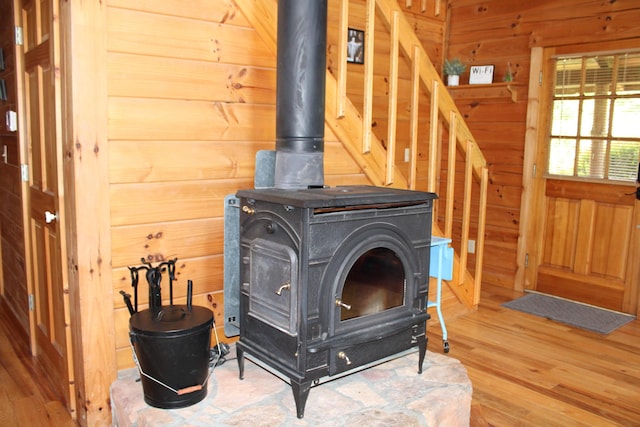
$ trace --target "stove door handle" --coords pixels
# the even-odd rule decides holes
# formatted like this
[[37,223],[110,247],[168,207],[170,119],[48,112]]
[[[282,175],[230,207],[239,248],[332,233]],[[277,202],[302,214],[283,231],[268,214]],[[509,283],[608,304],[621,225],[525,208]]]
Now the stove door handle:
[[339,299],[336,299],[335,302],[336,306],[344,308],[347,310],[351,310],[352,306],[343,302]]
[[281,296],[283,291],[286,289],[290,289],[291,287],[291,286],[290,282],[286,282],[276,291],[274,292],[279,296]]
[[351,365],[352,362],[351,362],[349,358],[345,353],[344,351],[340,351],[337,355],[339,359],[341,359],[345,361],[346,363],[346,365]]

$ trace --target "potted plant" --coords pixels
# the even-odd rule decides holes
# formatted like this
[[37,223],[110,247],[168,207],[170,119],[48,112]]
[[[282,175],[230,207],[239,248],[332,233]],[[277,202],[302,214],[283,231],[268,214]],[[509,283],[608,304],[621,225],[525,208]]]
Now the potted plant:
[[503,79],[504,82],[512,82],[513,80],[513,76],[511,68],[511,63],[512,62],[508,61],[508,69]]
[[459,76],[466,70],[466,65],[461,62],[457,57],[451,60],[445,59],[444,68],[444,72],[448,77],[448,86],[455,86],[459,85]]

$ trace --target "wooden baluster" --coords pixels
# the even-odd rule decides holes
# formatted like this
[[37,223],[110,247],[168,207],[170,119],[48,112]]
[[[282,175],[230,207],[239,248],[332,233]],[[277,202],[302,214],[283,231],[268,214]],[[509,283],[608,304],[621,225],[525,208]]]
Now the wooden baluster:
[[336,98],[336,115],[338,119],[344,117],[344,106],[346,95],[347,73],[347,66],[346,62],[347,54],[348,32],[348,22],[349,4],[348,0],[340,0],[339,31],[338,52],[338,56],[335,67],[337,76],[338,92]]
[[455,174],[456,166],[457,144],[457,115],[454,111],[450,112],[449,136],[448,159],[447,181],[446,202],[445,225],[444,234],[445,232],[445,237],[451,238],[452,234],[455,191]]
[[410,189],[415,190],[416,186],[417,170],[417,154],[418,138],[419,108],[420,78],[420,72],[421,52],[419,46],[413,46],[411,85],[411,105],[410,128],[410,144],[409,185]]
[[374,64],[373,60],[374,52],[375,6],[376,8],[375,0],[367,0],[366,8],[365,27],[365,47],[364,82],[363,107],[363,130],[362,153],[369,153],[371,149],[371,145],[372,129],[371,131],[372,119],[373,91],[373,78]]
[[480,182],[480,189],[478,213],[478,230],[476,240],[476,261],[474,279],[473,304],[476,305],[479,303],[482,277],[482,272],[484,248],[486,213],[488,182],[488,169],[486,166],[482,168],[482,174]]
[[462,231],[460,251],[459,280],[459,284],[463,284],[466,270],[467,268],[467,258],[470,224],[471,204],[471,200],[473,176],[473,160],[472,158],[473,146],[473,141],[467,141],[467,150],[465,162],[464,189],[464,196],[462,220]]
[[393,184],[393,178],[395,170],[395,154],[396,140],[397,118],[397,107],[398,75],[399,45],[398,35],[399,33],[399,11],[393,11],[390,26],[390,38],[391,42],[390,53],[389,93],[388,116],[388,128],[386,162],[386,185]]
[[437,163],[438,141],[438,128],[437,124],[439,119],[439,115],[440,83],[435,79],[432,86],[431,101],[430,128],[429,149],[429,166],[427,187],[429,192],[436,192],[436,177],[438,173]]

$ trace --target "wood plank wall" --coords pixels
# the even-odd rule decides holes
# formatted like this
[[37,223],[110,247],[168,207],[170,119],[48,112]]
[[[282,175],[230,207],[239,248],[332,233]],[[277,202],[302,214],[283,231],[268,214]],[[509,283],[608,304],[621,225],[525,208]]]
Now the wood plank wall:
[[[483,282],[513,289],[517,266],[516,253],[519,229],[524,147],[531,48],[595,42],[608,42],[625,39],[636,39],[640,47],[640,1],[557,0],[495,0],[484,2],[476,0],[449,0],[449,25],[446,37],[446,57],[458,57],[469,65],[495,65],[494,82],[501,83],[510,62],[518,101],[512,101],[511,95],[504,86],[482,87],[463,86],[452,90],[452,95],[487,159],[490,178],[483,276]],[[461,85],[468,83],[468,70],[461,78]]]
[[0,78],[5,84],[7,95],[7,100],[0,100],[0,155],[6,152],[6,159],[0,156],[0,295],[3,303],[7,304],[26,335],[29,329],[28,320],[28,309],[23,218],[19,144],[16,132],[10,132],[7,128],[5,122],[5,115],[8,110],[16,111],[17,96],[16,91],[16,65],[12,0],[1,0],[0,5],[0,45],[4,59],[5,70],[0,70]]
[[[177,257],[177,279],[174,285],[174,302],[184,303],[187,279],[194,281],[194,304],[210,307],[214,312],[219,334],[223,338],[223,198],[241,188],[252,188],[256,151],[275,148],[275,54],[269,51],[231,1],[151,2],[140,0],[110,0],[108,11],[108,56],[110,188],[114,301],[119,369],[132,365],[128,341],[128,313],[118,292],[123,289],[131,293],[131,280],[127,266],[140,265],[140,257],[155,263]],[[325,184],[368,184],[368,180],[328,129],[325,133]],[[140,289],[147,290],[142,278]],[[144,290],[139,297],[146,302]]]
[[[139,265],[141,256],[154,263],[178,257],[174,295],[178,303],[184,301],[187,278],[194,281],[194,304],[212,307],[222,337],[223,303],[223,198],[241,188],[252,188],[256,151],[275,147],[275,54],[267,49],[232,1],[214,2],[203,0],[188,3],[178,2],[150,2],[142,0],[110,0],[108,9],[109,99],[109,139],[114,302],[119,369],[132,364],[128,344],[128,313],[118,292],[122,289],[131,293],[131,280],[126,266]],[[325,181],[326,185],[369,184],[368,180],[334,135],[325,129]],[[436,57],[441,58],[444,16],[433,19],[433,3],[429,13],[421,12],[416,4],[409,13],[425,44]],[[364,0],[353,1],[350,26],[364,28]],[[335,59],[335,30],[328,40],[329,66]],[[336,22],[336,3],[329,1],[329,23]],[[143,291],[140,301],[147,301]]]

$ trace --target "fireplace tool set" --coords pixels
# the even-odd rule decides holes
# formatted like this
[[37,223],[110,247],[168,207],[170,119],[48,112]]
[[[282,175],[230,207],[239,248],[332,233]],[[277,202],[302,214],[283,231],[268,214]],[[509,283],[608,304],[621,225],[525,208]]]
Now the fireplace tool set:
[[[129,293],[120,291],[130,314],[129,332],[133,358],[140,373],[144,394],[144,400],[151,406],[167,409],[186,407],[201,401],[207,394],[207,383],[212,369],[218,361],[211,363],[211,330],[214,325],[213,313],[207,307],[192,306],[192,281],[188,279],[186,304],[173,304],[173,283],[175,279],[175,267],[176,259],[162,262],[155,266],[142,259],[143,266],[129,267],[134,293],[133,304]],[[149,308],[138,310],[138,284],[140,271],[144,271],[149,288]],[[167,271],[169,279],[169,306],[163,306],[161,288],[162,274]],[[219,342],[216,348],[220,348]]]

